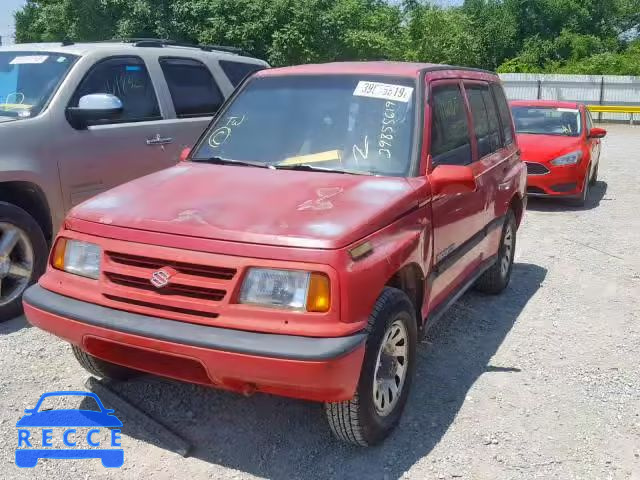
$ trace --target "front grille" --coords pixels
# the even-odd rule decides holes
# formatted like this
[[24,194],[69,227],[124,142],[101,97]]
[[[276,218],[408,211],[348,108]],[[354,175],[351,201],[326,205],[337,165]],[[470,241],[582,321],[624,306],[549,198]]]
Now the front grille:
[[[237,270],[225,264],[230,257],[197,253],[187,256],[187,252],[159,247],[148,246],[149,255],[139,255],[140,248],[132,254],[115,251],[113,247],[105,250],[102,266],[101,294],[107,304],[115,308],[128,310],[133,312],[195,323],[204,323],[219,316],[220,303],[225,301],[228,293],[233,291]],[[165,287],[157,288],[151,283],[152,275],[160,269],[174,270]],[[195,261],[177,261],[173,258],[188,259],[199,259]]]
[[555,192],[562,193],[569,192],[573,191],[577,189],[577,183],[573,183],[557,184],[552,186],[551,189]]
[[157,259],[127,254],[112,252],[105,252],[112,262],[124,265],[149,269],[156,270],[167,267],[173,268],[179,272],[184,274],[203,277],[227,280],[232,280],[236,273],[236,269],[201,265]]
[[171,295],[178,295],[192,298],[207,299],[217,301],[221,301],[224,297],[226,293],[224,290],[180,284],[170,284],[163,288],[158,289],[152,285],[148,279],[133,276],[114,273],[106,271],[105,275],[111,282],[115,284],[134,288],[142,290],[154,292],[164,296]]
[[528,194],[537,195],[543,195],[547,193],[542,189],[538,187],[530,186],[527,187],[527,192]]
[[545,166],[539,163],[530,162],[526,162],[528,175],[545,175],[551,172],[550,171],[546,166]]

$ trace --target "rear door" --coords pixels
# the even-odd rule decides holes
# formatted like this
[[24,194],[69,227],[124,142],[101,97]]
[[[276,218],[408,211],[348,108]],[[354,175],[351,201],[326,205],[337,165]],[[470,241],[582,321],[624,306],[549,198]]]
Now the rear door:
[[472,167],[477,174],[479,184],[477,191],[460,194],[443,194],[434,198],[432,204],[433,213],[434,265],[431,286],[431,305],[437,308],[482,262],[484,251],[479,236],[486,222],[486,194],[482,169],[475,162],[477,149],[473,134],[473,128],[462,82],[458,80],[431,82],[429,98],[431,117],[430,171],[444,165],[467,165]]
[[158,59],[160,69],[159,74],[163,77],[168,89],[168,97],[167,108],[171,113],[171,120],[164,122],[160,141],[164,143],[168,159],[175,164],[178,160],[181,151],[185,148],[191,148],[208,125],[214,115],[222,105],[232,90],[219,83],[209,67],[199,59],[194,58],[171,56],[173,57],[162,57]]
[[484,256],[488,257],[495,254],[499,245],[504,209],[514,194],[513,190],[516,184],[510,180],[510,173],[512,165],[518,165],[518,161],[511,155],[504,138],[497,104],[489,83],[480,81],[465,81],[465,89],[472,115],[474,135],[477,146],[477,160],[472,165],[478,186],[483,195],[484,219],[484,225],[486,236],[484,240]]

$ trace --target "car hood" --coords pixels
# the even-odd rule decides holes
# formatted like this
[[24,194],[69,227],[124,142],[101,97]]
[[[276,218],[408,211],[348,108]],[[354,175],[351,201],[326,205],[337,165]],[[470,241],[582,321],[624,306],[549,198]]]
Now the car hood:
[[17,427],[119,427],[123,425],[117,417],[101,412],[87,410],[65,409],[59,410],[44,411],[23,416],[16,424]]
[[0,123],[4,123],[16,121],[17,120],[16,118],[4,116],[0,115]]
[[213,239],[270,245],[328,249],[341,248],[383,227],[416,205],[418,200],[414,190],[406,179],[320,172],[274,170],[248,167],[201,164],[188,162],[128,183],[91,199],[72,210],[71,217],[94,222],[142,230]]
[[522,152],[521,157],[523,161],[542,162],[550,161],[562,155],[580,150],[581,146],[581,137],[570,137],[557,135],[517,134],[518,145]]

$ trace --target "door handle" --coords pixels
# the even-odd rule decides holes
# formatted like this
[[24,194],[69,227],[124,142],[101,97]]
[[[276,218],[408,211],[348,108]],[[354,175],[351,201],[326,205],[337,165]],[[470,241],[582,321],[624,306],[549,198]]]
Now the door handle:
[[173,142],[173,138],[169,137],[161,137],[159,133],[154,137],[146,140],[146,144],[151,146],[156,145],[161,145],[170,144]]

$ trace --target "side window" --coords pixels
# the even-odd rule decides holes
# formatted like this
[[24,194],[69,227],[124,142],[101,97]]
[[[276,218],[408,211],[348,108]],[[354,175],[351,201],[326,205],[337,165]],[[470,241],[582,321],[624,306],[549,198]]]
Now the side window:
[[463,95],[458,85],[448,85],[432,88],[432,105],[433,109],[431,131],[431,151],[433,165],[467,165],[471,163],[472,157],[468,123]]
[[479,159],[496,151],[501,147],[500,130],[498,117],[494,101],[488,86],[474,86],[466,86],[466,91],[469,101],[472,113],[474,125],[474,131],[478,145]]
[[163,58],[159,61],[170,91],[177,117],[184,118],[214,115],[224,102],[224,97],[208,68],[202,63],[196,60],[179,58]]
[[513,125],[510,108],[506,99],[503,88],[497,84],[492,84],[491,88],[497,103],[503,133],[503,137],[505,146],[512,144],[514,140],[513,129]]
[[[71,106],[76,107],[83,96],[91,94],[106,93],[114,95],[120,99],[123,105],[123,112],[116,123],[137,122],[155,120],[160,120],[161,116],[156,94],[150,76],[142,59],[138,57],[115,57],[98,62],[88,73],[80,84],[71,101]],[[114,123],[113,121],[98,123]]]
[[236,87],[249,75],[256,71],[263,70],[265,67],[261,65],[241,62],[221,60],[219,63],[222,69],[227,76],[234,87]]

